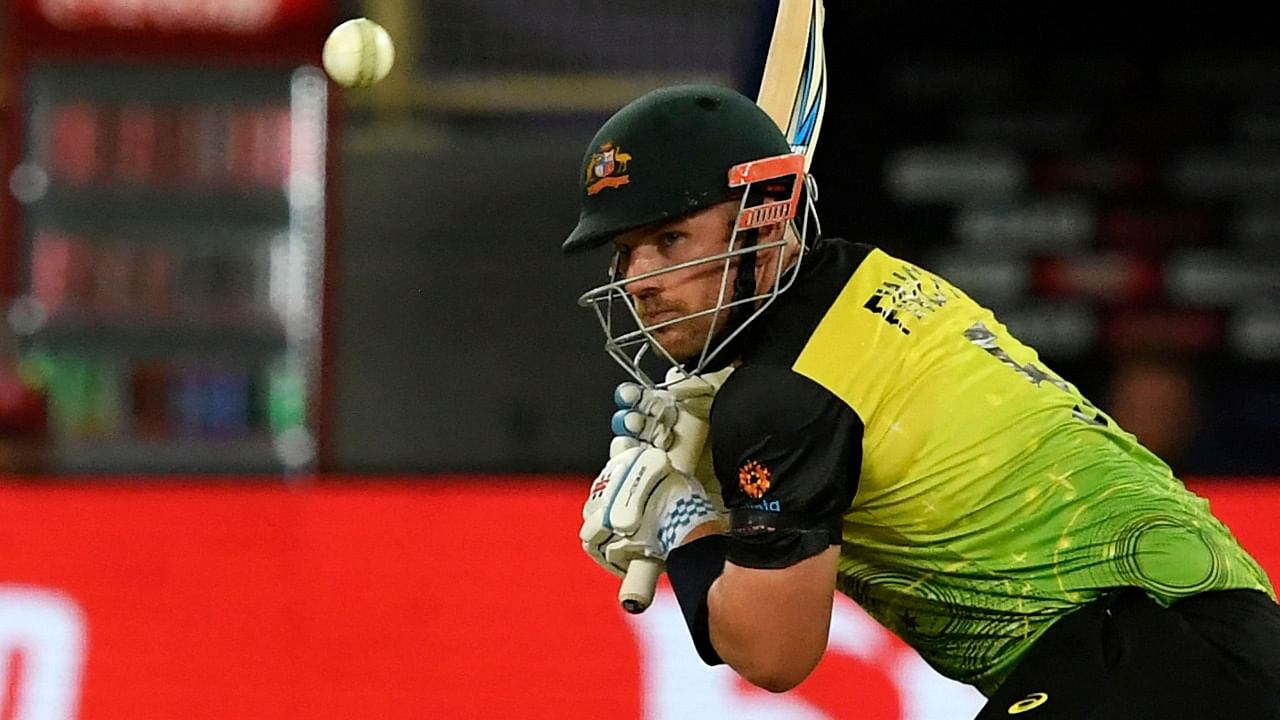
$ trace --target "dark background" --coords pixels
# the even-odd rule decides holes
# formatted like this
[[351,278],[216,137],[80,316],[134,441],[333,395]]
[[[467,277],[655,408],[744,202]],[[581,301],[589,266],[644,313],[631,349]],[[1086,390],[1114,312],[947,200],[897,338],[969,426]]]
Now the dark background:
[[[558,247],[576,221],[577,178],[586,143],[611,112],[648,89],[678,82],[719,82],[755,95],[778,0],[334,0],[333,16],[266,37],[184,39],[135,29],[65,34],[51,71],[48,43],[5,27],[10,74],[0,86],[0,122],[7,138],[6,162],[18,163],[41,133],[32,104],[37,96],[157,103],[166,93],[217,112],[269,98],[287,108],[290,72],[318,58],[322,38],[337,20],[364,15],[384,24],[397,42],[396,69],[375,88],[348,91],[315,79],[333,101],[324,291],[325,384],[284,395],[310,405],[304,451],[319,430],[322,458],[286,461],[287,429],[240,423],[231,442],[173,434],[139,441],[136,418],[116,403],[76,468],[55,461],[51,470],[215,472],[288,469],[360,473],[593,473],[606,454],[612,387],[625,377],[606,355],[596,318],[575,299],[604,278],[606,253],[564,257]],[[813,167],[825,232],[878,245],[946,277],[988,306],[1053,368],[1184,473],[1200,475],[1275,474],[1280,464],[1280,248],[1280,57],[1261,12],[1233,3],[1155,8],[830,1],[827,8],[829,104]],[[123,200],[133,222],[202,231],[172,248],[230,253],[213,279],[230,286],[263,267],[260,239],[217,214],[236,193],[206,196],[160,185],[139,196],[99,178],[102,207]],[[18,267],[4,279],[22,293],[23,242],[50,212],[5,199],[2,250]],[[118,228],[89,214],[76,229],[99,249],[115,244]],[[256,350],[214,328],[211,348],[243,365]],[[158,398],[129,385],[132,356],[107,371],[106,391]],[[24,46],[39,59],[27,76],[12,50]],[[258,350],[297,357],[311,350],[278,343]],[[97,152],[115,153],[109,112]],[[245,416],[244,382],[223,395]],[[275,221],[289,225],[289,203],[274,195]],[[203,218],[187,219],[176,196],[206,209]],[[283,274],[309,279],[310,263],[297,262]],[[109,270],[90,262],[90,274],[114,288]],[[39,345],[38,335],[13,342],[21,353]],[[121,449],[127,462],[97,465]],[[63,456],[74,439],[53,435]],[[199,351],[178,363],[210,363]],[[143,332],[142,353],[158,351]]]
[[[1280,64],[1268,42],[1252,39],[1250,17],[1225,11],[1093,14],[1019,7],[828,2],[830,100],[813,170],[821,188],[820,210],[827,233],[868,240],[947,275],[994,308],[1059,371],[1105,409],[1116,368],[1131,358],[1155,357],[1193,379],[1199,420],[1178,451],[1178,466],[1191,472],[1260,473],[1276,470],[1277,348],[1274,336],[1246,355],[1233,342],[1232,323],[1249,312],[1273,322],[1278,298],[1275,212]],[[574,304],[576,296],[601,278],[606,257],[561,257],[556,246],[575,221],[574,177],[586,142],[607,112],[514,113],[481,117],[446,110],[423,117],[444,139],[423,150],[347,151],[343,168],[344,234],[340,282],[336,451],[342,467],[358,471],[410,468],[423,470],[592,471],[607,444],[610,388],[623,377],[604,355],[594,318]],[[1027,179],[1015,190],[982,188],[940,200],[904,197],[888,179],[901,152],[915,148],[979,148],[1023,164]],[[1025,231],[1030,242],[959,240],[956,221],[966,206],[981,205],[997,218],[1036,201],[1065,199],[1082,208],[1095,229],[1058,248],[1039,225]],[[1242,263],[1262,274],[1200,303],[1169,283],[1173,268],[1210,266],[1211,262]],[[629,47],[645,48],[680,27],[680,41],[721,31],[716,19],[693,15],[668,25],[632,26]],[[751,46],[755,55],[733,83],[753,94],[774,6],[766,1],[755,8],[754,30],[725,47]],[[1137,267],[1095,288],[1070,268],[1118,267],[1116,253]],[[655,65],[681,63],[680,53],[642,53]],[[700,56],[708,68],[739,50]],[[1057,325],[1040,321],[1063,309],[1074,313]],[[1208,260],[1184,253],[1199,248],[1218,252]],[[494,158],[501,158],[501,180],[495,182]],[[1246,233],[1246,217],[1264,229]]]

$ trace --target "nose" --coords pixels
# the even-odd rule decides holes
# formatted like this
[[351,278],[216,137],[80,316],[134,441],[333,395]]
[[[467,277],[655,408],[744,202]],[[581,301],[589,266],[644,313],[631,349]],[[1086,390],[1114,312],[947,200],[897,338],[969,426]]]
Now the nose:
[[625,261],[622,270],[622,275],[625,281],[624,288],[627,293],[637,298],[642,298],[652,296],[660,291],[665,281],[662,274],[636,280],[629,280],[663,268],[665,262],[659,253],[654,248],[647,246],[639,246],[632,249]]

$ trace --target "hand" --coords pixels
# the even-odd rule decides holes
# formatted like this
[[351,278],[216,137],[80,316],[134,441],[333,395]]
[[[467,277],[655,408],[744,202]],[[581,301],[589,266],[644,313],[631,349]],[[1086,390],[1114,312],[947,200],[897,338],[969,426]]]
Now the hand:
[[610,447],[610,456],[615,457],[620,453],[648,443],[667,451],[672,464],[677,469],[698,481],[721,517],[726,515],[719,483],[715,475],[711,449],[705,442],[709,429],[709,416],[715,393],[734,369],[730,368],[700,376],[687,375],[680,368],[673,368],[668,372],[664,389],[647,388],[635,383],[623,383],[615,390],[614,397],[619,410],[611,419],[615,435]]
[[634,382],[621,383],[615,390],[614,399],[618,410],[612,418],[611,425],[615,436],[610,446],[610,458],[645,443],[669,452],[676,467],[687,474],[696,476],[710,489],[718,491],[711,468],[703,448],[711,406],[716,391],[732,371],[731,367],[718,372],[699,376],[687,375],[677,368],[672,368],[662,389],[647,388]]
[[719,519],[720,515],[700,483],[673,468],[665,451],[651,447],[636,447],[618,454],[609,461],[594,482],[584,508],[580,539],[587,554],[601,566],[620,577],[624,576],[632,560],[639,558],[651,558],[664,562],[671,549],[680,545],[694,528]]

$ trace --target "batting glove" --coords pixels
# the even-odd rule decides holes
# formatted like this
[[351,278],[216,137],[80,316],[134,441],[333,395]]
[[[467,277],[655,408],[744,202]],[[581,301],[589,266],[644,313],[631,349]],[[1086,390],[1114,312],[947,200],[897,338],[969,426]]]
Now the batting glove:
[[[664,389],[649,388],[634,382],[621,383],[615,390],[614,399],[617,410],[610,421],[614,436],[610,448],[610,457],[645,444],[670,452],[677,467],[687,474],[698,475],[701,468],[685,465],[699,465],[714,395],[733,368],[700,376],[688,375],[678,368],[671,368]],[[677,424],[683,424],[683,431],[677,431]],[[686,447],[697,442],[698,448]]]
[[719,519],[722,511],[717,509],[700,483],[672,467],[667,452],[653,447],[635,447],[620,453],[611,459],[592,484],[588,499],[584,507],[580,538],[585,552],[602,567],[621,578],[633,559],[644,557],[665,561],[671,549],[678,547],[695,527]]

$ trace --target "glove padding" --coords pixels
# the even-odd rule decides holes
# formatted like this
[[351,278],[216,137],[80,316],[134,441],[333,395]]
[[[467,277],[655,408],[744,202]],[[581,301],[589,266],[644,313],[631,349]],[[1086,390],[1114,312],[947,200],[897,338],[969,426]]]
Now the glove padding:
[[666,452],[653,447],[636,447],[612,457],[592,484],[588,500],[583,509],[583,524],[579,533],[584,549],[600,566],[622,578],[631,561],[642,556],[664,561],[671,550],[681,544],[692,529],[721,516],[701,484],[672,467]]

